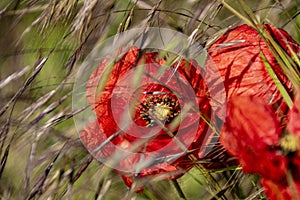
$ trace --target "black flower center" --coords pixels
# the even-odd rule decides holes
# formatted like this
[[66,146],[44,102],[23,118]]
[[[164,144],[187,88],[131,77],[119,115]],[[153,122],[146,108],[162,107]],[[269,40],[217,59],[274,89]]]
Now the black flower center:
[[161,123],[167,123],[167,124],[171,123],[174,118],[179,115],[180,111],[180,105],[178,100],[176,96],[170,93],[166,94],[162,94],[159,92],[150,92],[144,96],[143,101],[142,103],[138,105],[138,109],[137,109],[141,118],[145,121],[148,127],[158,125]]

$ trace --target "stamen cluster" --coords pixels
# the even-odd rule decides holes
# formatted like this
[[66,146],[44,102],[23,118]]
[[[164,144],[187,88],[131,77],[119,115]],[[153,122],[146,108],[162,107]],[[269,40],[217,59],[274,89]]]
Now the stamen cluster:
[[180,111],[180,105],[178,100],[176,96],[175,95],[167,94],[163,95],[159,94],[147,94],[147,95],[144,99],[144,101],[140,104],[139,104],[137,109],[142,119],[146,121],[147,126],[150,127],[158,125],[159,122],[168,124],[171,123],[174,118],[179,115]]

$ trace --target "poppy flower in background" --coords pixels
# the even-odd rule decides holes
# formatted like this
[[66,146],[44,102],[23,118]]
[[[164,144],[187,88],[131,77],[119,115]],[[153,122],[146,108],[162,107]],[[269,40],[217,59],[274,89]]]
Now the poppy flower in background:
[[[299,93],[294,102],[294,106],[289,112],[287,118],[287,124],[283,124],[276,114],[274,109],[271,105],[267,105],[263,100],[257,97],[249,96],[240,96],[232,97],[228,102],[226,119],[220,137],[220,142],[228,151],[232,155],[238,158],[244,171],[248,173],[256,173],[262,176],[261,184],[265,187],[265,192],[268,197],[273,200],[281,199],[286,200],[296,197],[300,198],[300,143],[299,120],[300,96]],[[287,178],[290,172],[291,178]]]
[[[247,95],[259,97],[269,104],[277,104],[278,107],[282,102],[282,97],[276,85],[266,69],[266,67],[260,55],[261,50],[268,62],[272,67],[282,85],[284,85],[287,91],[291,93],[292,85],[278,63],[266,44],[255,29],[245,24],[244,24],[229,30],[218,39],[208,50],[209,56],[206,65],[206,74],[208,75],[206,78],[210,94],[217,97],[222,92],[221,88],[225,87],[226,99],[220,98],[212,102],[212,107],[223,120],[225,116],[225,111],[221,105],[226,105],[226,100],[238,95]],[[288,45],[294,52],[299,52],[300,48],[296,41],[294,41],[290,35],[282,29],[278,29],[268,24],[262,25],[276,42],[289,54]]]
[[[300,186],[300,170],[299,129],[299,100],[295,100],[294,106],[290,112],[288,119],[286,116],[288,110],[282,96],[272,78],[269,74],[259,52],[263,53],[281,83],[292,97],[292,85],[266,44],[255,29],[247,25],[241,25],[228,31],[219,38],[209,49],[209,57],[206,64],[208,87],[211,94],[217,97],[220,92],[219,87],[225,87],[226,99],[217,98],[211,105],[221,119],[226,116],[224,125],[222,128],[220,136],[220,142],[232,156],[237,157],[243,169],[247,173],[256,173],[261,175],[262,179],[261,184],[265,186],[266,194],[270,199],[292,199],[293,195],[299,196],[300,193],[292,194],[294,190],[299,192]],[[267,24],[263,26],[275,41],[291,56],[290,48],[296,53],[300,51],[300,46],[291,37],[288,33],[282,30]],[[292,172],[293,180],[293,191],[291,188],[287,176],[288,171]],[[221,105],[227,104],[226,110],[214,103],[215,102],[221,103]],[[219,74],[222,78],[215,77],[212,75]]]
[[285,182],[284,184],[276,182],[270,181],[272,180],[262,178],[261,180],[261,184],[263,185],[265,190],[264,191],[269,199],[272,200],[284,200],[299,199],[300,193],[300,183],[295,181],[293,185],[290,185]]
[[[108,59],[104,60],[91,75],[86,87],[87,100],[92,109],[96,113],[97,119],[89,124],[80,133],[81,140],[94,157],[100,160],[112,158],[114,168],[122,177],[127,185],[131,186],[136,178],[141,178],[157,176],[161,176],[165,179],[176,179],[189,169],[194,166],[194,162],[190,158],[191,154],[195,159],[200,159],[204,154],[205,148],[212,138],[208,131],[208,125],[201,117],[209,118],[211,110],[207,94],[207,89],[201,74],[201,67],[194,61],[182,61],[170,67],[165,67],[166,60],[159,58],[157,52],[144,53],[136,47],[131,47],[109,70],[107,76],[103,75],[108,67]],[[101,92],[97,92],[98,85],[105,82],[105,86]]]
[[281,125],[271,105],[267,105],[263,100],[257,97],[247,96],[237,96],[230,99],[227,104],[227,114],[225,122],[221,132],[220,139],[221,144],[225,147],[230,154],[238,158],[244,171],[248,173],[258,173],[269,179],[279,181],[286,178],[287,162],[286,157],[280,154],[279,143],[282,133]]

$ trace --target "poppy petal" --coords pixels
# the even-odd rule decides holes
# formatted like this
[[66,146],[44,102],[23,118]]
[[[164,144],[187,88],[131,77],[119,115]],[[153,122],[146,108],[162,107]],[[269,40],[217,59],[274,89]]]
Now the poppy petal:
[[[262,98],[267,103],[272,104],[277,103],[281,105],[282,97],[276,85],[268,72],[260,55],[260,50],[262,52],[278,77],[281,83],[286,87],[287,91],[291,93],[292,86],[290,82],[266,44],[255,29],[249,26],[244,24],[231,29],[221,36],[209,49],[209,56],[206,63],[207,79],[211,95],[220,99],[215,99],[215,101],[222,105],[225,105],[227,99],[237,95],[251,95]],[[287,53],[289,45],[295,52],[300,52],[300,47],[284,30],[278,29],[268,24],[263,26]],[[220,114],[222,118],[224,113],[219,110],[223,109],[218,105],[212,105]],[[224,86],[226,93],[226,99],[222,99],[222,87]]]
[[263,187],[264,185],[265,190],[264,191],[268,199],[275,200],[289,200],[294,199],[300,196],[300,183],[298,182],[294,182],[293,185],[286,184],[288,183],[286,182],[274,182],[270,180],[264,178],[260,180]]
[[295,135],[299,137],[300,137],[300,103],[300,87],[298,91],[298,92],[294,100],[294,103],[292,108],[289,113],[288,120],[287,129],[290,133]]
[[279,144],[281,133],[280,124],[275,114],[271,105],[266,105],[262,99],[251,96],[235,96],[228,103],[226,120],[221,132],[220,139],[221,144],[234,156],[238,158],[245,172],[252,173],[258,173],[269,179],[278,181],[284,179],[286,175],[287,163],[287,158],[279,154],[280,153],[276,148]]

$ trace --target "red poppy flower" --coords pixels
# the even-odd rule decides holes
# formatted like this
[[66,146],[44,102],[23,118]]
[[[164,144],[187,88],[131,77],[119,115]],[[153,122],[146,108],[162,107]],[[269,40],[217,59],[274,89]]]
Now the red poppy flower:
[[[110,67],[108,58],[104,60],[91,75],[86,88],[87,99],[98,119],[87,125],[80,135],[82,141],[88,150],[99,160],[105,160],[121,174],[126,184],[131,186],[135,178],[142,178],[159,175],[166,179],[178,178],[195,163],[190,159],[190,155],[197,159],[203,155],[206,145],[210,140],[210,135],[207,135],[208,126],[201,117],[210,117],[210,105],[208,99],[206,86],[201,76],[201,69],[195,61],[183,61],[170,67],[165,66],[166,60],[158,58],[158,53],[143,53],[137,47],[133,47]],[[102,91],[98,92],[98,85],[105,83]]]
[[[276,116],[274,108],[270,105],[267,105],[262,99],[251,96],[237,96],[229,100],[227,108],[227,115],[225,124],[221,132],[220,142],[232,155],[237,157],[241,164],[244,171],[250,173],[256,173],[262,176],[261,184],[265,187],[265,192],[269,199],[275,200],[284,199],[282,200],[294,199],[295,196],[300,198],[300,136],[299,132],[300,108],[300,94],[298,93],[295,98],[293,108],[288,112],[287,124],[281,125],[280,119]],[[287,176],[290,172],[290,177]]]
[[261,181],[262,186],[264,187],[264,191],[267,197],[271,200],[284,200],[299,199],[300,195],[300,182],[293,182],[293,185],[290,185],[286,182],[280,183],[271,181],[271,180],[266,179],[262,178]]
[[256,97],[244,96],[238,96],[231,99],[228,103],[226,120],[221,132],[220,139],[221,144],[227,149],[229,153],[238,158],[244,171],[248,173],[257,173],[271,180],[278,181],[284,180],[286,176],[287,164],[287,159],[285,156],[281,155],[278,149],[279,145],[279,141],[282,134],[279,121],[277,118],[271,105],[266,105],[262,99]]
[[[224,106],[227,99],[237,95],[247,95],[259,97],[267,103],[273,104],[276,103],[281,104],[282,97],[276,85],[266,69],[266,67],[260,55],[260,50],[264,54],[267,60],[272,67],[282,84],[286,87],[287,91],[291,92],[291,84],[266,44],[255,29],[249,26],[244,24],[231,29],[221,36],[209,49],[209,56],[206,63],[207,77],[206,76],[207,83],[211,96],[217,97],[221,97],[217,99],[211,103],[217,102]],[[283,30],[274,27],[268,24],[263,26],[274,39],[286,52],[290,53],[288,46],[296,52],[300,51],[300,47],[291,37],[288,33]],[[213,108],[218,111],[219,115],[223,118],[225,114],[221,107],[217,104],[212,104]],[[225,87],[226,99],[222,98],[223,87],[224,89]]]

